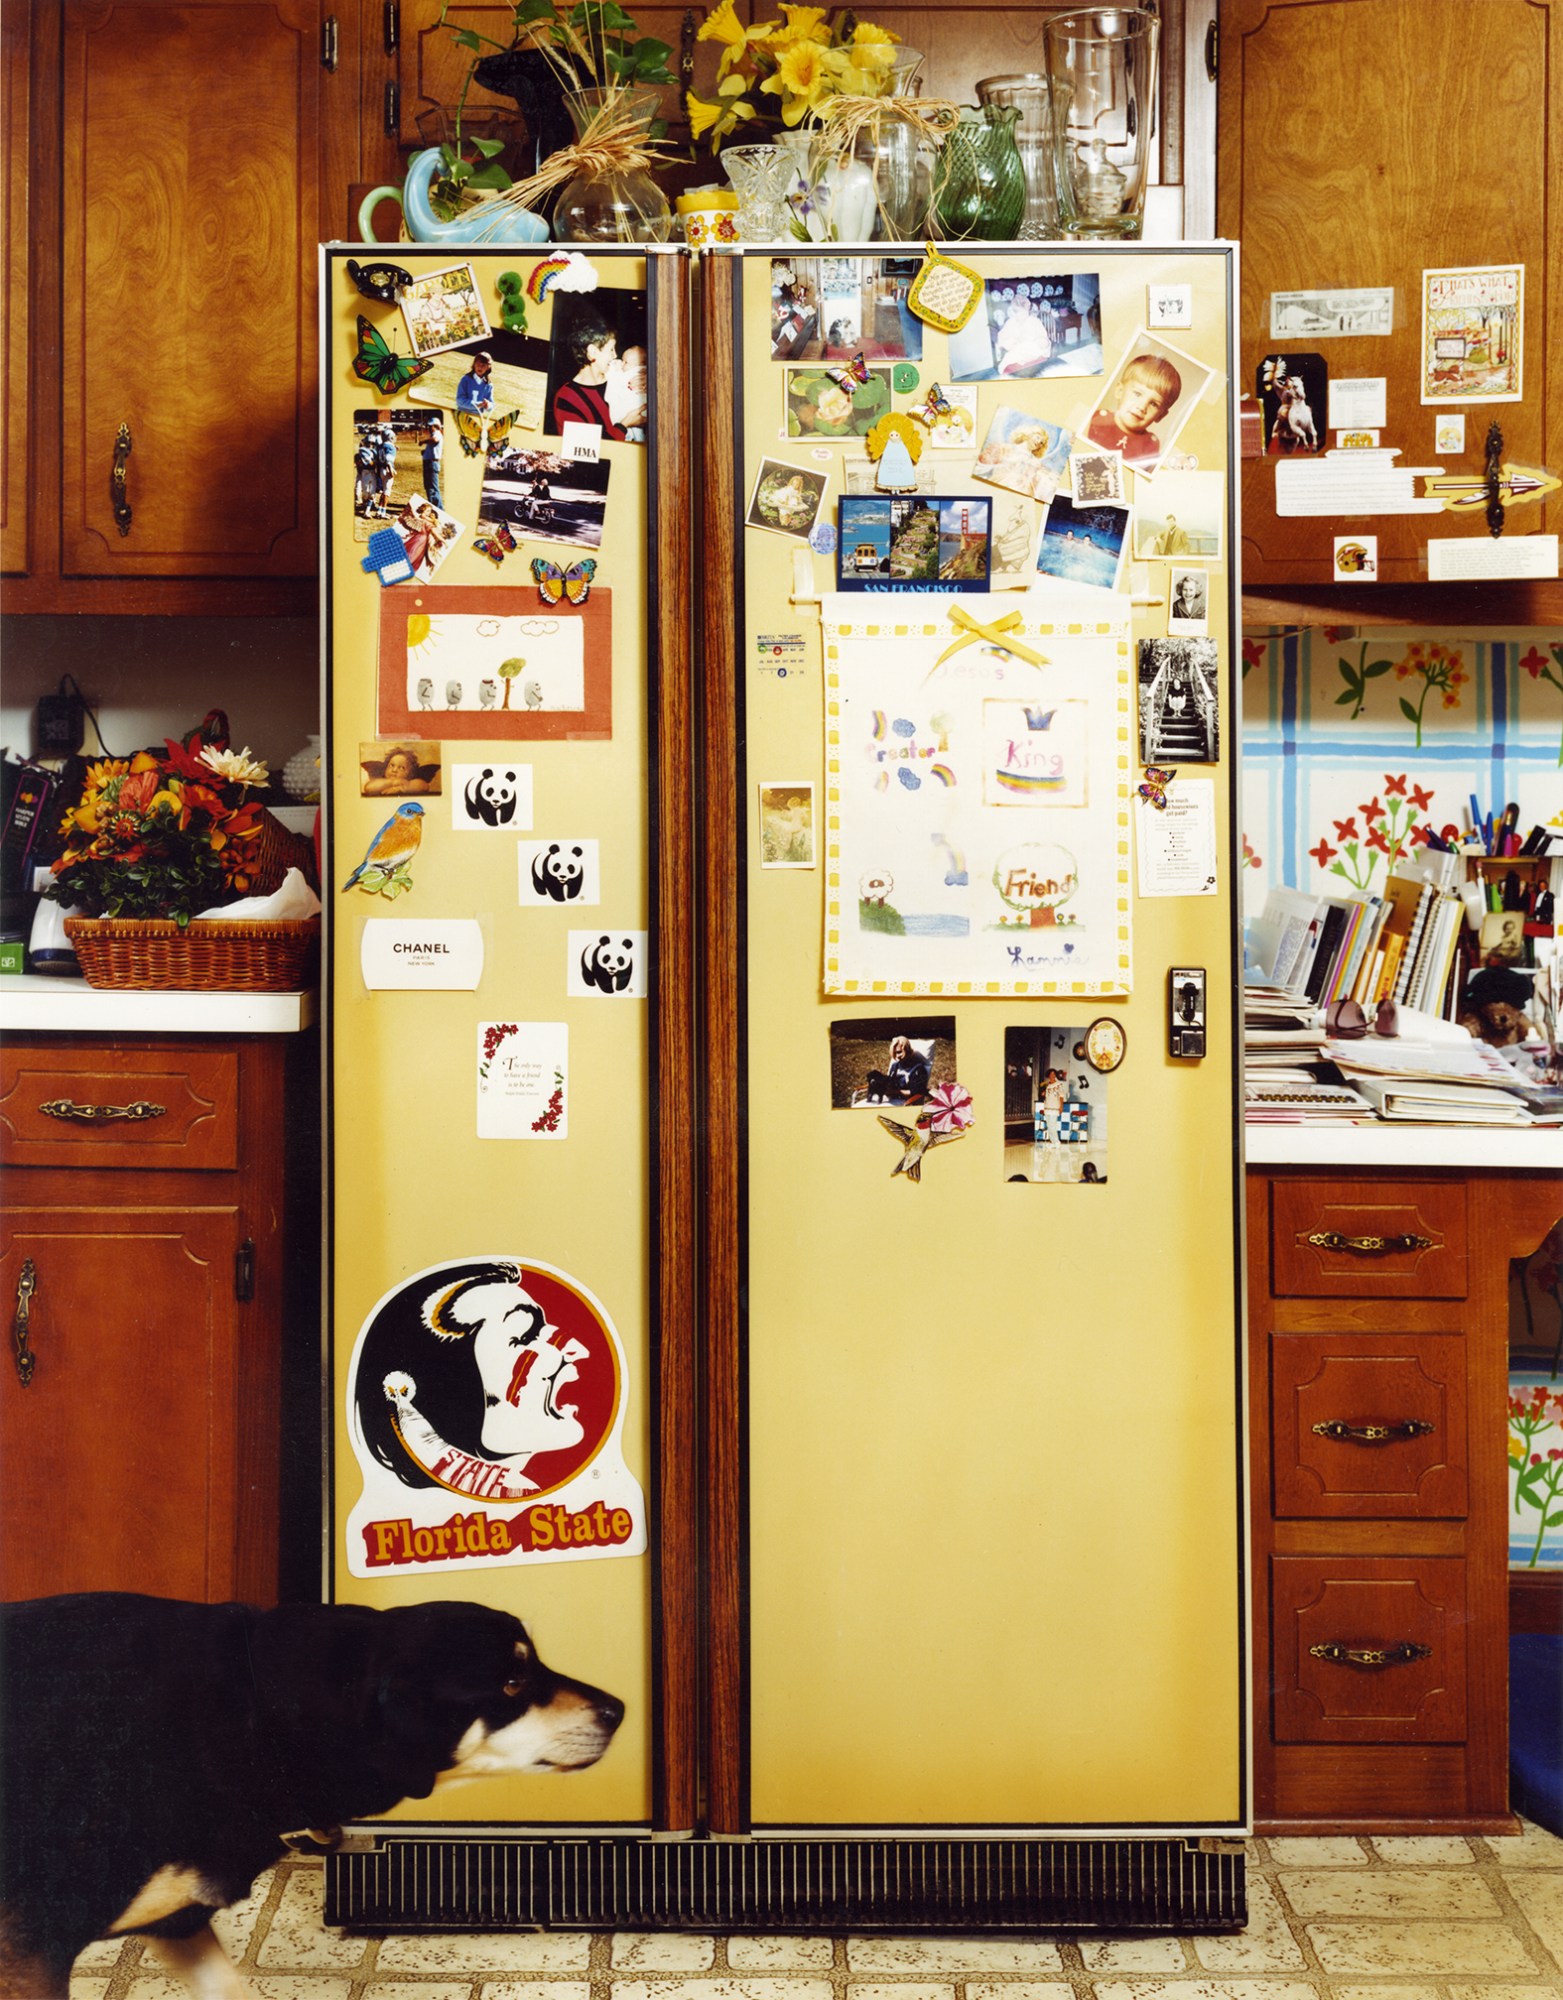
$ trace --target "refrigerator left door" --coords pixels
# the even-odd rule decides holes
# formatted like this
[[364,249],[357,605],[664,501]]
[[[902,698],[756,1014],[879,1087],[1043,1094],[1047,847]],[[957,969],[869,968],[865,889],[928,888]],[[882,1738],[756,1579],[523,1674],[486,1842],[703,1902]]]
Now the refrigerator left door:
[[606,1753],[588,1769],[467,1783],[398,1809],[402,1820],[629,1827],[687,1824],[692,1622],[678,1581],[687,1571],[688,1278],[684,900],[687,517],[678,452],[686,272],[681,253],[614,249],[581,254],[400,245],[323,252],[324,455],[329,1098],[330,1438],[327,1589],[335,1602],[387,1607],[470,1598],[518,1615],[549,1666],[621,1698],[627,1713]]

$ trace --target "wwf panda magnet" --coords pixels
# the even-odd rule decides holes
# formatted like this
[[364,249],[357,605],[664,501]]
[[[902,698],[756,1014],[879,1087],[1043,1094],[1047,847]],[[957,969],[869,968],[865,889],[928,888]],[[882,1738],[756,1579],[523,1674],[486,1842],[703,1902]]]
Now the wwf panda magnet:
[[492,760],[484,764],[459,763],[449,766],[453,829],[513,833],[530,831],[533,824],[533,771],[529,764]]
[[607,998],[644,999],[647,992],[647,933],[643,931],[613,930],[605,927],[587,931],[571,931],[568,935],[566,993],[573,998]]
[[518,901],[523,907],[595,907],[600,901],[599,849],[597,840],[561,838],[524,841],[518,844],[519,877]]

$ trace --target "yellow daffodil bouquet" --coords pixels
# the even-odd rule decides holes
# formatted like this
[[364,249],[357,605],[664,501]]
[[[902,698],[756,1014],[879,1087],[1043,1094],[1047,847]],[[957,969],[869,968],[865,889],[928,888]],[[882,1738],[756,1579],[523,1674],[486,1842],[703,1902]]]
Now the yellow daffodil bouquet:
[[868,22],[855,19],[847,34],[829,23],[827,7],[782,4],[781,19],[745,26],[737,17],[733,0],[721,0],[702,21],[695,39],[721,44],[714,98],[685,94],[692,137],[708,139],[713,153],[745,122],[779,113],[781,124],[792,129],[837,98],[875,98],[888,95],[894,87],[897,34]]
[[254,889],[259,838],[269,823],[262,803],[245,795],[268,782],[267,768],[244,752],[204,745],[199,728],[183,741],[168,738],[163,756],[144,751],[129,759],[104,759],[89,766],[82,798],[62,819],[64,850],[52,865],[54,881],[44,894],[90,917],[170,918],[182,927],[200,910],[236,900]]

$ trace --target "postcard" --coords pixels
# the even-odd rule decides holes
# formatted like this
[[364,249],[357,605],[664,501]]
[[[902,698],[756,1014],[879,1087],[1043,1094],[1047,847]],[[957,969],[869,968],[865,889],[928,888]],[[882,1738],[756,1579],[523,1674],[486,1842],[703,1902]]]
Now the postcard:
[[849,362],[860,352],[866,360],[922,360],[923,323],[906,308],[906,296],[922,262],[920,254],[896,257],[826,256],[811,254],[772,257],[770,292],[773,360],[795,362]]
[[791,439],[861,440],[892,407],[892,368],[864,365],[861,379],[849,368],[814,367],[788,368],[784,372],[784,422],[781,436]]
[[1071,442],[1070,433],[1059,425],[1013,406],[1001,404],[993,413],[972,477],[1046,503],[1052,499],[1067,469]]
[[1049,504],[1035,563],[1037,573],[1071,583],[1082,583],[1110,590],[1116,587],[1128,544],[1129,509],[1121,505],[1082,506],[1060,491]]
[[490,326],[472,265],[464,263],[416,276],[398,298],[414,354],[423,359],[488,335]]
[[1083,1186],[1108,1184],[1108,1111],[1110,1078],[1087,1062],[1087,1022],[1073,1024],[1007,1027],[1004,1036],[1004,1131],[1002,1172],[1006,1182]]
[[1143,329],[1131,336],[1080,436],[1080,446],[1094,445],[1119,452],[1136,475],[1153,478],[1213,379],[1216,371]]
[[400,797],[440,794],[441,788],[441,747],[437,742],[410,739],[387,742],[360,742],[360,795]]
[[831,1108],[923,1105],[933,1087],[956,1083],[956,1021],[952,1015],[894,1015],[883,1017],[858,1016],[829,1023]]
[[1394,331],[1394,291],[1392,287],[1276,292],[1270,295],[1269,338],[1274,341],[1380,336],[1387,336]]
[[512,427],[535,432],[542,424],[550,354],[549,341],[501,330],[488,333],[478,350],[452,350],[435,359],[429,373],[408,388],[410,401],[457,411],[466,421],[458,427],[463,454],[474,457],[485,448],[490,427],[503,436]]
[[512,530],[516,538],[556,542],[600,550],[612,464],[608,459],[582,464],[551,450],[524,448],[491,444],[482,481],[478,533],[488,535],[501,525]]
[[781,460],[762,458],[746,515],[746,526],[784,535],[791,540],[805,542],[822,509],[828,486],[827,472],[798,466]]
[[1204,636],[1208,630],[1210,580],[1208,571],[1202,569],[1173,567],[1169,572],[1170,589],[1168,603],[1167,629],[1169,636]]
[[845,591],[986,591],[990,580],[992,501],[986,497],[929,497],[914,495],[847,495],[839,502],[838,587]]
[[813,781],[761,781],[758,787],[760,868],[764,869],[814,869],[817,859],[815,834]]
[[427,582],[439,569],[466,531],[462,523],[421,494],[413,494],[390,524],[402,543],[417,582]]
[[983,307],[949,341],[949,369],[954,382],[1099,375],[1103,367],[1099,277],[1093,273],[1020,277],[990,277],[985,280]]
[[477,1023],[477,1136],[481,1139],[519,1139],[562,1140],[568,1136],[568,1025],[556,1022],[481,1022]]
[[1424,269],[1422,276],[1421,400],[1423,404],[1518,401],[1522,396],[1524,266],[1518,265]]

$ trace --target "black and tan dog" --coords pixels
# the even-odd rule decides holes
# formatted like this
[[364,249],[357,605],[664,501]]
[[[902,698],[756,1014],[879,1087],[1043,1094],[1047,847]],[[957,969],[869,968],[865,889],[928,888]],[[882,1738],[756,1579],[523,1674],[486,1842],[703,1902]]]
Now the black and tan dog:
[[3,1731],[3,1787],[0,1791],[0,1996],[31,2000],[66,1994],[72,1959],[100,1935],[150,1934],[162,1956],[211,2000],[249,1991],[210,1930],[212,1912],[243,1897],[293,1829],[335,1827],[430,1793],[441,1779],[578,1769],[601,1757],[624,1714],[619,1699],[546,1668],[517,1618],[474,1603],[444,1602],[380,1611],[350,1606],[254,1609],[108,1594],[39,1599],[0,1610],[0,1727]]

